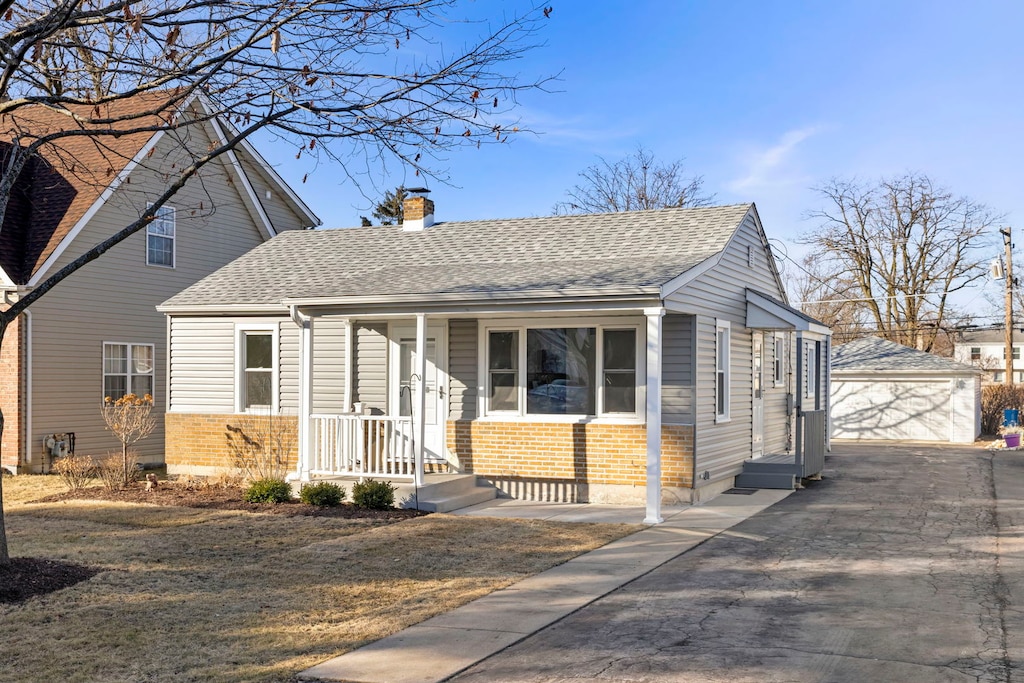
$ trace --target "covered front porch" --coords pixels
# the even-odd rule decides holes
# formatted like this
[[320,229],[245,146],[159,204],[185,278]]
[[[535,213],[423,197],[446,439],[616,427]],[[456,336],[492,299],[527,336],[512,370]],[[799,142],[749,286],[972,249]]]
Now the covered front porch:
[[[298,328],[296,381],[298,397],[298,463],[290,478],[300,481],[339,477],[387,479],[419,490],[439,475],[464,475],[497,469],[507,475],[507,467],[484,461],[479,439],[487,437],[489,449],[500,431],[529,430],[569,435],[578,459],[609,448],[593,442],[594,434],[617,430],[634,443],[641,438],[639,484],[645,487],[649,522],[660,522],[661,474],[661,350],[663,309],[619,302],[609,310],[525,310],[520,306],[504,311],[491,303],[480,310],[383,312],[318,301],[288,302],[292,320]],[[590,376],[616,380],[616,393],[591,383],[589,390],[568,378],[548,380],[548,384],[523,392],[520,404],[563,412],[552,415],[514,417],[505,404],[516,401],[516,390],[504,390],[504,381],[514,369],[485,368],[486,353],[498,353],[494,345],[514,338],[523,340],[520,351],[525,359],[526,330],[516,338],[517,325],[532,325],[539,315],[564,337],[571,331],[581,335],[592,350]],[[613,368],[612,349],[629,343],[628,361]],[[507,337],[488,337],[488,329],[514,330]],[[503,406],[481,422],[479,415],[500,402]],[[572,404],[583,401],[591,405],[577,416]],[[545,459],[543,452],[532,455],[532,466]],[[616,410],[629,410],[629,415],[606,417]],[[619,385],[632,387],[625,394]]]

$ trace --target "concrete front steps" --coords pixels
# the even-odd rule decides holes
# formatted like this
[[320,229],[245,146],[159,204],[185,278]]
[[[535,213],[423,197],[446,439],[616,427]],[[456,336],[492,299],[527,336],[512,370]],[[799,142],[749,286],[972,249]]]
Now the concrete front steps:
[[[409,480],[388,480],[395,488],[395,503],[396,507],[443,513],[474,505],[496,498],[498,491],[495,487],[488,485],[479,485],[476,475],[466,474],[426,474],[424,486],[417,487]],[[332,481],[344,486],[350,496],[353,483],[359,482],[359,478],[339,476],[317,476],[317,481]]]

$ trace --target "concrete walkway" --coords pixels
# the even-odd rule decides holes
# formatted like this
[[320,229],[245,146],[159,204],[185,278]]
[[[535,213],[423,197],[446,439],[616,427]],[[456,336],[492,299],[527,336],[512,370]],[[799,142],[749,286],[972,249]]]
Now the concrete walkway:
[[[301,672],[298,678],[356,683],[434,683],[444,680],[578,610],[700,544],[785,498],[791,491],[760,490],[750,495],[722,494],[704,505],[664,510],[665,522],[621,539],[444,614]],[[542,504],[502,499],[465,509],[456,514],[577,522],[640,523],[644,516],[643,508],[577,504]]]

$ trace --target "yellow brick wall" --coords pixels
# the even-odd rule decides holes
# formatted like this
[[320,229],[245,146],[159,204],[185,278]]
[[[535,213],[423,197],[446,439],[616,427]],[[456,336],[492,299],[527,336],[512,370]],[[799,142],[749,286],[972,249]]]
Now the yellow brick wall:
[[[447,422],[447,447],[456,456],[463,471],[496,479],[555,483],[568,486],[583,484],[600,485],[646,486],[646,426],[590,423],[578,424],[535,422],[467,421]],[[693,427],[689,425],[663,425],[662,430],[662,487],[689,488],[693,485]]]
[[[244,421],[253,417],[230,414],[199,414],[165,413],[166,462],[168,466],[189,467],[232,467],[232,456],[227,444],[227,425],[244,428]],[[291,445],[288,461],[288,470],[294,469],[298,461],[297,444],[297,434],[298,422],[296,416],[273,416],[286,435],[286,442]]]

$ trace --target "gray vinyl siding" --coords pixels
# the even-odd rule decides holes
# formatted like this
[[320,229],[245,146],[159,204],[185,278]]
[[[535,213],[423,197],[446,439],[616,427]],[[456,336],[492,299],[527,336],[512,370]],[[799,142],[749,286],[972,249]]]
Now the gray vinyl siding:
[[694,394],[695,390],[694,373],[694,339],[695,331],[694,318],[690,316],[668,314],[663,318],[662,399],[662,419],[665,424],[693,424],[695,417]]
[[355,370],[354,401],[361,401],[376,414],[387,414],[388,403],[387,390],[388,336],[388,327],[386,323],[356,323],[354,330],[355,342],[354,365]]
[[173,359],[169,375],[169,411],[181,413],[197,413],[220,414],[234,412],[235,402],[235,342],[234,323],[231,319],[175,317],[171,319],[171,355]]
[[[309,226],[310,221],[299,214],[285,194],[267,175],[256,161],[249,156],[244,150],[239,150],[237,157],[256,195],[256,199],[270,220],[276,232],[280,233],[286,230],[302,229]],[[266,197],[269,190],[270,198]]]
[[288,319],[278,322],[279,336],[279,356],[278,360],[279,376],[279,407],[282,412],[288,414],[297,414],[299,401],[299,355],[300,333],[299,328],[292,320]]
[[[786,452],[791,446],[789,421],[786,415],[786,401],[793,379],[791,375],[794,366],[791,358],[786,357],[787,352],[792,356],[792,334],[785,333],[781,340],[782,348],[776,349],[774,344],[775,336],[774,332],[769,331],[765,333],[765,367],[767,371],[764,386],[764,449],[766,454]],[[783,356],[783,384],[779,387],[774,386],[774,365],[777,352]]]
[[[253,224],[234,185],[226,182],[226,167],[213,163],[181,190],[170,204],[176,209],[175,268],[146,265],[146,231],[136,233],[62,282],[33,305],[32,432],[28,443],[34,457],[45,434],[74,431],[79,454],[101,455],[119,446],[104,426],[99,409],[102,392],[102,351],[104,342],[153,344],[155,353],[154,384],[156,431],[137,445],[143,463],[162,461],[164,444],[163,415],[167,406],[166,317],[155,310],[155,306],[263,241]],[[139,166],[89,221],[48,272],[55,272],[87,249],[136,219],[148,202],[166,189],[166,181],[158,171]],[[146,163],[168,165],[187,161],[168,136],[163,137]],[[214,403],[219,400],[220,387],[211,389]],[[198,139],[195,143],[205,150],[207,141]]]
[[[751,288],[785,300],[769,260],[770,254],[751,212],[744,220],[714,266],[667,298],[669,302],[696,316],[696,368],[695,445],[697,486],[735,475],[741,471],[743,461],[751,456],[752,422],[752,331],[746,328],[746,289]],[[716,423],[715,370],[716,319],[730,321],[730,409],[728,422]],[[775,435],[778,429],[776,421],[785,420],[784,409],[780,415],[777,402],[765,406],[765,432]],[[748,248],[752,249],[753,265],[748,264]],[[706,471],[709,475],[706,480],[700,476]]]
[[329,318],[317,318],[314,323],[313,334],[314,353],[313,384],[313,412],[335,414],[345,411],[345,327],[343,319]]
[[474,419],[477,413],[478,361],[478,324],[476,320],[451,320],[449,327],[449,420]]

